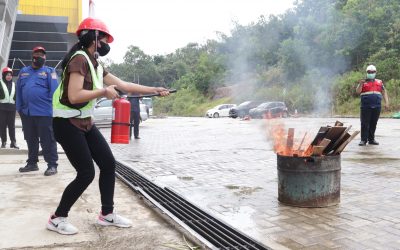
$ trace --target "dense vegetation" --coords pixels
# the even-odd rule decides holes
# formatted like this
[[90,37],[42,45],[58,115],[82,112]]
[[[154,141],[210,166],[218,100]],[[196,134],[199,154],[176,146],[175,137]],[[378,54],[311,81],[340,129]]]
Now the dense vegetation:
[[170,54],[153,56],[147,55],[136,46],[130,46],[124,58],[124,62],[119,64],[111,63],[109,70],[127,81],[134,81],[139,74],[141,85],[159,85],[180,89],[175,95],[156,100],[156,112],[177,115],[203,115],[206,109],[218,103],[227,102],[239,103],[248,99],[256,99],[269,101],[284,100],[292,111],[296,109],[300,112],[330,114],[358,114],[359,99],[355,92],[355,87],[359,79],[365,78],[365,69],[368,64],[376,64],[378,71],[377,77],[384,81],[389,94],[392,112],[400,107],[399,85],[400,81],[400,64],[398,57],[400,50],[400,5],[398,0],[304,0],[296,2],[295,7],[278,16],[260,17],[249,26],[236,25],[230,35],[220,34],[217,40],[210,40],[205,44],[192,43]]

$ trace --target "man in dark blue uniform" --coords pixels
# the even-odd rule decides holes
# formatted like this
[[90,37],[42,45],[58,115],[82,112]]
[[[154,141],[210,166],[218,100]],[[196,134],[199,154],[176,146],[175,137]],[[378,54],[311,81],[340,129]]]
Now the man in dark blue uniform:
[[[140,139],[139,134],[140,115],[140,103],[139,98],[129,98],[129,100],[131,104],[130,123],[131,123],[131,132],[132,134],[132,127],[133,125],[134,133],[134,138],[136,139]],[[132,136],[131,134],[129,135]]]
[[375,65],[369,65],[366,70],[367,76],[365,80],[360,80],[355,92],[361,95],[360,121],[361,119],[361,140],[358,146],[365,146],[368,141],[368,145],[380,145],[375,139],[375,132],[378,120],[380,115],[381,109],[381,101],[383,96],[385,103],[385,108],[388,109],[389,103],[387,92],[384,86],[383,81],[375,78],[377,71]]
[[58,85],[57,76],[54,68],[44,66],[46,58],[46,50],[42,47],[34,47],[32,55],[32,65],[21,69],[16,86],[17,90],[16,108],[20,115],[23,128],[24,136],[28,146],[28,156],[27,165],[19,169],[20,172],[36,171],[39,169],[37,164],[38,160],[39,140],[43,151],[43,155],[48,167],[44,174],[48,176],[56,174],[58,164],[57,145],[53,135],[52,120],[52,97],[54,92]]

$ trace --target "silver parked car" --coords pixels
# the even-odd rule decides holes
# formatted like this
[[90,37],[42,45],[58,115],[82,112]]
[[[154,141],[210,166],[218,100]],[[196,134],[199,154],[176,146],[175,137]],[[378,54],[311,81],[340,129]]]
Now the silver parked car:
[[[112,108],[113,110],[112,104],[113,100],[108,99],[104,98],[102,98],[96,102],[94,110],[94,121],[97,122],[111,122],[112,120]],[[144,121],[148,119],[148,115],[146,109],[146,105],[144,104],[140,101],[140,115],[141,121]]]

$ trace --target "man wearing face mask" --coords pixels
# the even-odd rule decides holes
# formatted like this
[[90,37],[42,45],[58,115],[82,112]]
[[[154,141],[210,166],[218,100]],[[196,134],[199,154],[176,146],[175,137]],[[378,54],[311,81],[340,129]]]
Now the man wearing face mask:
[[375,132],[377,123],[380,115],[381,109],[381,101],[383,96],[385,103],[385,108],[388,109],[389,103],[387,92],[383,84],[382,80],[376,79],[376,67],[373,65],[369,65],[366,70],[367,74],[367,78],[364,80],[360,80],[360,81],[356,89],[356,91],[361,97],[360,120],[361,118],[361,140],[358,146],[365,146],[367,142],[371,145],[380,145],[375,139]]
[[28,149],[28,158],[26,166],[19,169],[20,172],[27,172],[39,170],[37,163],[38,161],[39,141],[42,148],[44,158],[47,163],[48,169],[43,173],[46,177],[57,173],[58,159],[56,142],[54,138],[52,124],[52,97],[54,92],[58,85],[57,75],[55,69],[44,65],[46,60],[46,50],[42,47],[38,46],[33,49],[32,54],[32,65],[22,68],[19,74],[16,86],[17,92],[16,108],[21,118],[25,140],[27,141]]

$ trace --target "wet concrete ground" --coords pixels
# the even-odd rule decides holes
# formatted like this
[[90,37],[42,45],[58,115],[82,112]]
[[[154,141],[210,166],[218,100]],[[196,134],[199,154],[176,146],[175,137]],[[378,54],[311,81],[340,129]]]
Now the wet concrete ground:
[[[165,119],[151,119],[141,124],[140,133],[142,139],[133,141],[128,145],[111,145],[118,160],[122,160],[160,185],[171,187],[188,199],[212,214],[274,249],[400,249],[400,159],[399,154],[400,120],[384,119],[379,120],[376,136],[381,145],[358,147],[359,136],[349,144],[342,154],[341,201],[339,205],[323,208],[302,208],[287,206],[279,203],[277,199],[278,194],[276,156],[267,140],[263,120],[242,121],[238,119],[223,118],[219,119],[197,118],[169,118]],[[320,126],[333,125],[337,118],[291,118],[283,120],[287,128],[296,127],[295,138],[301,137],[306,130],[314,136]],[[359,119],[340,119],[346,126],[353,125],[352,131],[360,128]],[[110,129],[101,129],[105,136],[109,139]]]

